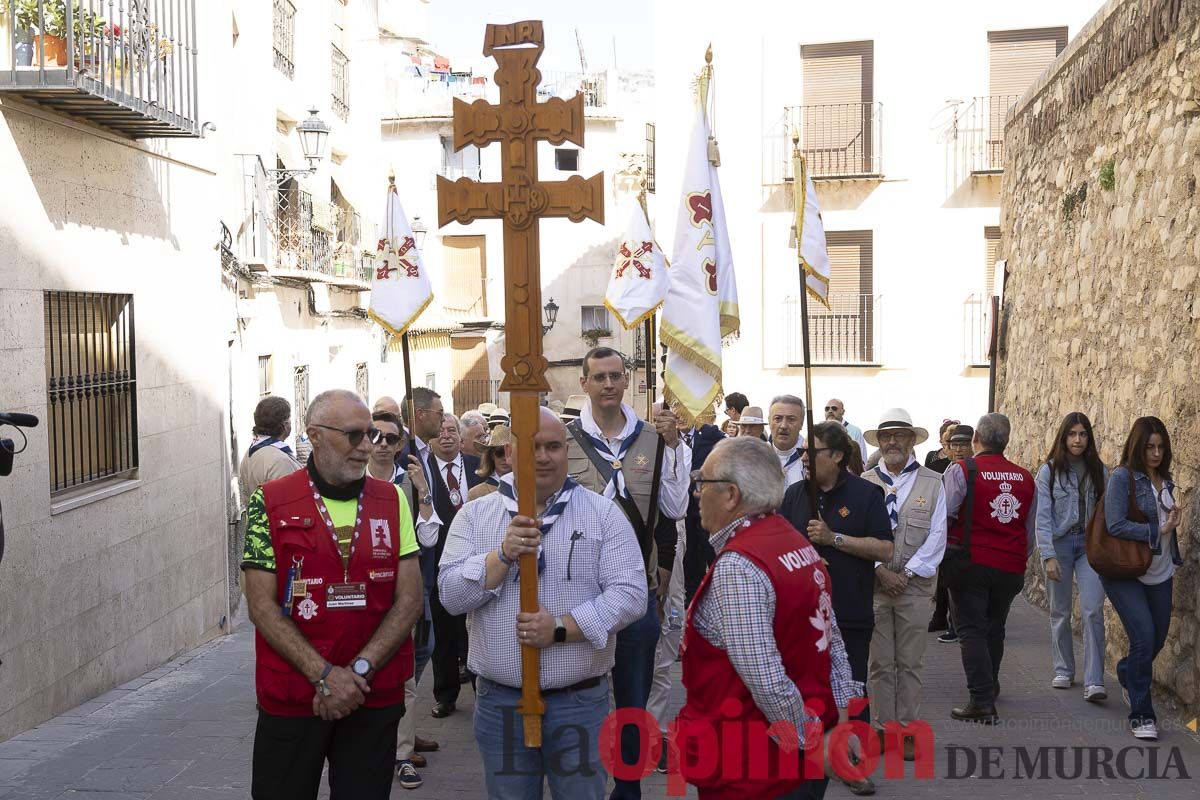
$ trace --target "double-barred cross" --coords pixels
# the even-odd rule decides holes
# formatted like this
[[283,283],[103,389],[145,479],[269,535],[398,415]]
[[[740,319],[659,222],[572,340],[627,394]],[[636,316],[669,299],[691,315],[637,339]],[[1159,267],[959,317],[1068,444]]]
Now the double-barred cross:
[[[566,217],[576,223],[588,219],[603,223],[603,174],[587,179],[575,175],[565,181],[539,182],[537,166],[537,143],[543,139],[557,145],[567,141],[584,146],[584,102],[581,93],[570,100],[555,98],[539,103],[536,89],[541,76],[535,67],[545,47],[541,21],[526,21],[503,26],[487,25],[483,54],[496,58],[500,103],[494,106],[481,99],[469,104],[455,98],[453,109],[455,151],[469,145],[482,147],[497,141],[501,147],[501,181],[487,184],[462,177],[455,182],[438,178],[438,210],[440,227],[455,221],[466,225],[477,219],[502,218],[506,293],[505,352],[501,362],[505,377],[500,390],[509,392],[516,461],[514,467],[519,514],[535,518],[534,437],[540,425],[539,393],[549,391],[543,345],[538,219],[545,217]],[[545,708],[540,692],[540,651],[528,645],[522,647],[522,712],[526,746],[541,747],[540,720]],[[528,552],[519,558],[520,608],[525,613],[539,610],[536,557]]]

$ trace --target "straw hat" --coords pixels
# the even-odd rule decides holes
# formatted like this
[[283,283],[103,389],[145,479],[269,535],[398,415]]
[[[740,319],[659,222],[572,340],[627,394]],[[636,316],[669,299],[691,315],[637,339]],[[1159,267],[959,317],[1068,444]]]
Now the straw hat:
[[[511,442],[511,429],[506,425],[499,425],[491,430],[488,441],[485,447],[489,450],[506,446]],[[494,461],[490,453],[485,453],[480,460],[480,466],[475,473],[480,477],[487,478],[493,474],[495,468]]]
[[766,425],[765,421],[763,411],[760,407],[752,406],[748,406],[742,413],[738,421],[739,426],[754,425]]
[[497,405],[490,402],[485,402],[478,406],[477,410],[486,417],[488,417],[497,410]]
[[508,411],[502,408],[495,407],[492,412],[488,415],[487,424],[490,429],[495,429],[499,426],[509,426],[511,423],[511,418]]
[[587,395],[582,394],[570,395],[560,416],[560,418],[563,422],[568,423],[579,418],[582,410],[588,401]]
[[878,433],[889,430],[908,430],[913,432],[916,437],[915,444],[921,444],[929,438],[929,434],[926,429],[914,426],[908,412],[901,408],[893,408],[885,411],[881,417],[880,422],[876,428],[864,432],[864,438],[868,444],[879,448]]

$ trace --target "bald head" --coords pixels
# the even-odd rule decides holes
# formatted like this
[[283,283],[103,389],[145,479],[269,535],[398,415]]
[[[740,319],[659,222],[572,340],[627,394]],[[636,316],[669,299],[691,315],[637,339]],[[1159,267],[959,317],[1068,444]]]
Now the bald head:
[[372,409],[372,413],[385,412],[400,416],[401,414],[400,404],[392,397],[388,396],[381,396],[376,401]]
[[313,448],[312,456],[317,470],[324,479],[334,486],[345,486],[363,478],[372,447],[367,434],[372,426],[371,413],[366,403],[357,393],[346,390],[336,389],[322,392],[311,403],[308,409],[306,430]]
[[[564,424],[553,411],[546,407],[539,407],[539,427],[534,439],[534,454],[533,461],[537,498],[539,504],[543,503],[562,488],[567,476],[567,431]],[[506,449],[515,471],[519,471],[520,461],[519,457],[520,445],[515,436]]]
[[832,398],[826,402],[825,413],[826,420],[842,422],[844,418],[845,408],[844,404],[840,399]]

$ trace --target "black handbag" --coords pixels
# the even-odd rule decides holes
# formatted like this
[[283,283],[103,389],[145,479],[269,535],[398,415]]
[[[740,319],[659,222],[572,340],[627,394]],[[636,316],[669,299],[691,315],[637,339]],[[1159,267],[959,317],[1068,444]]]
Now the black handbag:
[[951,588],[959,585],[971,566],[970,543],[974,504],[975,484],[977,465],[974,458],[965,458],[967,488],[964,502],[963,531],[963,540],[961,544],[947,543],[944,556],[940,566],[941,579],[946,586]]

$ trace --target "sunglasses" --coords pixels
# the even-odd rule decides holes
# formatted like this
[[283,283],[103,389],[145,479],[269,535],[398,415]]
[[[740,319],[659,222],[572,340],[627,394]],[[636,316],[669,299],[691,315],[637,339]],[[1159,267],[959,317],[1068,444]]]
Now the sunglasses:
[[385,440],[388,445],[397,445],[404,439],[400,434],[386,434],[373,426],[367,430],[357,429],[348,430],[332,426],[314,423],[313,426],[338,432],[346,436],[348,443],[353,447],[357,447],[362,441],[366,437],[371,444],[376,445]]
[[373,445],[377,445],[384,443],[389,446],[395,446],[404,441],[404,437],[400,434],[384,433],[376,429],[373,429],[367,433],[370,441]]
[[841,411],[840,407],[836,406],[826,406],[824,410],[827,412]]

